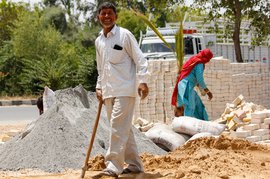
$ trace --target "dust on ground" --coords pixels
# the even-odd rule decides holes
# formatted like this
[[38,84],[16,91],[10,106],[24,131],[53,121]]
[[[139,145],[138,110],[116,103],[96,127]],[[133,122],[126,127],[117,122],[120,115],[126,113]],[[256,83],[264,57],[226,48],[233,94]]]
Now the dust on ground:
[[[225,137],[227,136],[221,136],[218,138],[212,137],[200,138],[189,142],[173,152],[170,152],[164,155],[154,155],[145,153],[141,155],[145,169],[145,173],[134,175],[120,175],[119,178],[165,178],[172,179],[179,178],[192,179],[205,178],[238,179],[242,178],[253,179],[253,178],[268,179],[270,175],[270,148],[267,146],[248,142],[247,140]],[[59,173],[48,173],[40,170],[30,169],[23,169],[25,170],[11,171],[0,171],[0,179],[41,179],[79,179],[81,174],[81,170],[69,170]],[[85,178],[88,179],[93,178],[105,167],[104,162],[104,158],[101,154],[90,158],[89,163],[90,168],[86,173]],[[7,131],[14,129],[19,130],[25,126],[5,125],[7,126],[0,126],[0,129],[3,129]],[[104,178],[111,178],[109,177],[101,177]]]

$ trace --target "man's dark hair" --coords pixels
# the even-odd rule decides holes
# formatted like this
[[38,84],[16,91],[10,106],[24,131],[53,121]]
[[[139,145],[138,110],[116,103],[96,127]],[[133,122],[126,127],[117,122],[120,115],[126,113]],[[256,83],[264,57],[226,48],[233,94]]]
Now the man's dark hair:
[[111,2],[103,2],[103,3],[99,5],[98,10],[98,15],[102,9],[112,9],[115,13],[116,15],[117,13],[116,8],[114,4]]

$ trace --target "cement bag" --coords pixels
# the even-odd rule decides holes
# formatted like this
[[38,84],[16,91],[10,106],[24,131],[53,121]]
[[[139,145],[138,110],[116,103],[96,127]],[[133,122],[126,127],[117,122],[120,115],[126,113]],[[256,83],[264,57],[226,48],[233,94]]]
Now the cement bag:
[[49,88],[50,87],[45,86],[44,88],[43,99],[43,109],[45,113],[46,111],[46,110],[52,106],[52,105],[56,100],[55,94],[54,91]]
[[186,143],[192,140],[193,140],[203,137],[209,137],[214,135],[208,132],[201,132],[203,133],[198,133],[194,135],[188,140],[187,139]]
[[218,135],[225,130],[225,125],[209,121],[200,120],[196,118],[186,116],[182,116],[180,117],[175,117],[173,120],[172,124],[172,128],[175,132],[187,134],[192,136],[198,133],[204,132],[208,132],[214,135]]
[[154,143],[163,149],[167,151],[173,151],[177,148],[183,145],[190,137],[190,136],[183,134],[179,134],[173,131],[171,127],[165,124],[156,124],[155,126],[148,130],[145,134],[148,138],[152,140]]

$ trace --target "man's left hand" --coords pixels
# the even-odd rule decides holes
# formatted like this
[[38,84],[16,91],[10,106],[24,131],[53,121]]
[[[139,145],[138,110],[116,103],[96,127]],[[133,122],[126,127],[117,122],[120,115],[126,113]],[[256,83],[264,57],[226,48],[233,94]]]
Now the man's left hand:
[[143,99],[148,96],[148,94],[149,90],[147,84],[145,83],[140,83],[138,89],[138,93],[141,98],[142,99]]

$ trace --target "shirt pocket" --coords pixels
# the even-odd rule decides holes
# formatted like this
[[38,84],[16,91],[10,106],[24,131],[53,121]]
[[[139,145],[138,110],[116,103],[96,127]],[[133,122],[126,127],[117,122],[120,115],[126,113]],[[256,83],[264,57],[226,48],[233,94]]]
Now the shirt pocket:
[[113,64],[125,63],[124,62],[125,52],[122,48],[122,50],[111,49],[111,53],[110,54],[111,56],[109,58],[109,62]]

